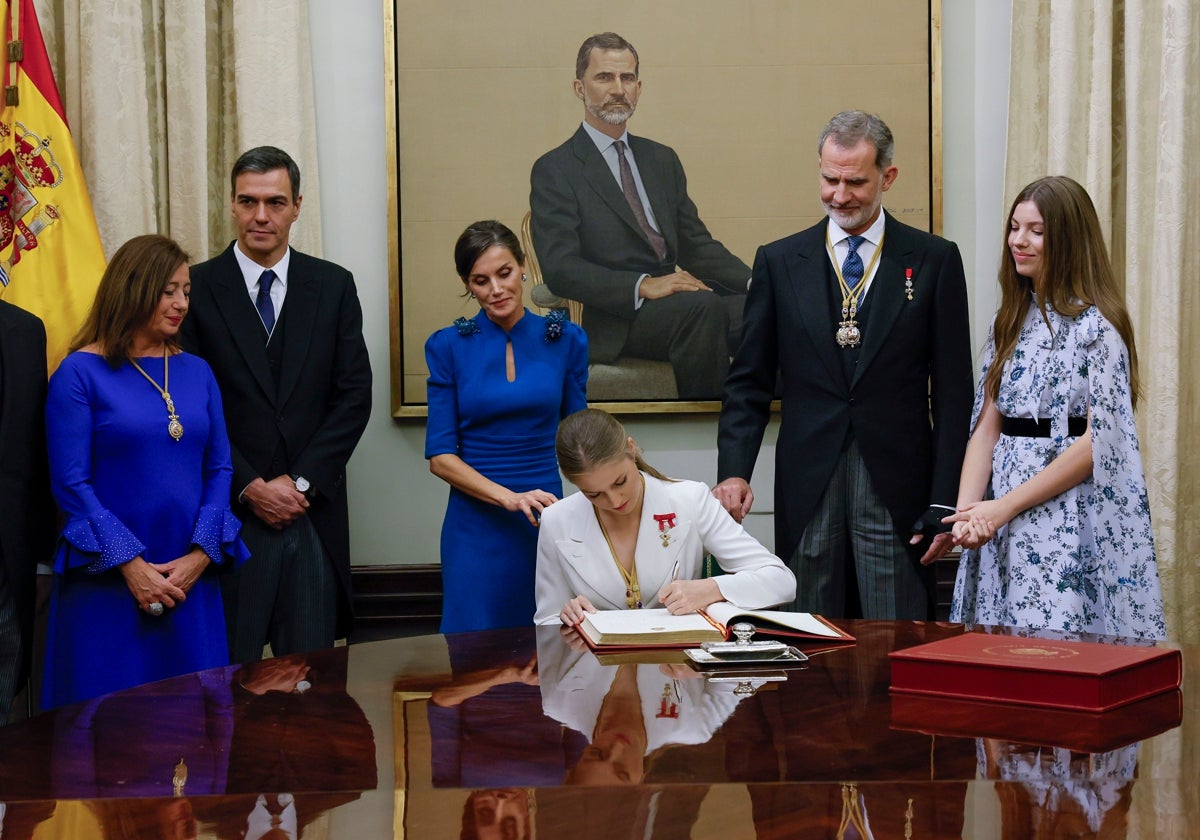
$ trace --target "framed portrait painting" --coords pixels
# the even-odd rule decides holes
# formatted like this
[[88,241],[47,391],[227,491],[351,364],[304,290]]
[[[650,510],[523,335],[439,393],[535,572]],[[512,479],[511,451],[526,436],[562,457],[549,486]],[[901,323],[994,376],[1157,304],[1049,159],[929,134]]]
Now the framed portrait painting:
[[[496,219],[524,235],[527,259],[526,307],[565,307],[574,320],[582,317],[580,302],[557,298],[542,281],[537,238],[530,234],[531,167],[542,155],[566,142],[579,128],[585,110],[574,90],[576,55],[583,40],[596,32],[617,32],[637,48],[641,91],[628,131],[674,149],[686,175],[686,190],[709,234],[748,267],[759,246],[815,224],[824,216],[817,190],[817,136],[832,114],[856,108],[879,114],[894,132],[899,178],[884,198],[887,210],[907,224],[937,232],[940,228],[940,0],[879,0],[857,4],[850,22],[841,6],[814,0],[620,0],[600,6],[533,0],[497,4],[481,0],[388,0],[385,9],[389,198],[392,408],[394,417],[425,415],[427,370],[422,347],[432,331],[479,312],[454,269],[453,246],[460,233],[475,220]],[[680,400],[670,362],[622,357],[589,367],[588,402],[615,412],[702,412],[719,410],[719,401]]]

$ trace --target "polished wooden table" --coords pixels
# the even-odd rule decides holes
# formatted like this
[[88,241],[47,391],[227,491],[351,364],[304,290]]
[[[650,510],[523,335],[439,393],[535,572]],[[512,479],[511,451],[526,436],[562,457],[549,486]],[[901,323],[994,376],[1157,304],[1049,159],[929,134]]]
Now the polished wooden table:
[[1130,715],[1100,719],[1022,710],[978,714],[895,706],[889,694],[888,652],[962,632],[962,626],[927,623],[846,621],[858,643],[812,656],[806,668],[787,671],[783,681],[765,681],[762,674],[728,682],[709,681],[681,665],[632,662],[601,664],[556,627],[396,639],[205,672],[120,692],[0,729],[1,837],[428,838],[851,838],[1200,837],[1200,712],[1188,689],[1200,664],[1200,649],[1184,648],[1184,691]]

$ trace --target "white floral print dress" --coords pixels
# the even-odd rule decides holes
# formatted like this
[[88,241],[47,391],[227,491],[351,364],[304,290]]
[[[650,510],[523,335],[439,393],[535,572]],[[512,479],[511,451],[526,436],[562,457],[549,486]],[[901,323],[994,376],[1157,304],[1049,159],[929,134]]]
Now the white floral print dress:
[[[1072,318],[1047,310],[1048,324],[1034,301],[1030,306],[1011,359],[1006,364],[996,404],[1002,416],[1050,419],[1051,438],[1000,436],[993,453],[989,498],[999,497],[1041,471],[1076,439],[1068,435],[1068,417],[1091,417],[1093,476],[1049,501],[1020,513],[979,550],[964,551],[958,572],[950,616],[954,621],[1164,639],[1166,632],[1145,481],[1131,401],[1127,350],[1118,332],[1094,306]],[[983,382],[995,355],[994,336],[989,335],[971,423],[976,425],[983,402]]]

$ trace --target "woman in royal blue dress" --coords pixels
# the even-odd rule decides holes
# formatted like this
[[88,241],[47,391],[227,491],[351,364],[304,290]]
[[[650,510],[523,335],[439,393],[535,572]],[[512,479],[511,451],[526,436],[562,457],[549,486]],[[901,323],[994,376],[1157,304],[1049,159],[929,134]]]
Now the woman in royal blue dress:
[[103,275],[90,313],[69,354],[50,379],[46,412],[52,490],[65,518],[54,561],[42,700],[44,709],[91,698],[123,688],[228,663],[224,615],[215,563],[244,561],[249,554],[238,536],[241,525],[228,509],[232,468],[220,397],[214,377],[203,359],[179,351],[177,335],[188,308],[188,257],[173,240],[155,234],[133,238],[117,250]]
[[523,307],[524,255],[514,232],[497,221],[481,221],[468,226],[455,245],[455,266],[468,295],[480,303],[479,313],[433,333],[424,346],[428,368],[428,418],[425,453],[431,472],[451,485],[441,538],[443,593],[442,633],[526,625],[532,622],[538,518],[542,510],[563,494],[553,445],[559,419],[586,406],[587,344],[583,330],[558,312],[542,318]]

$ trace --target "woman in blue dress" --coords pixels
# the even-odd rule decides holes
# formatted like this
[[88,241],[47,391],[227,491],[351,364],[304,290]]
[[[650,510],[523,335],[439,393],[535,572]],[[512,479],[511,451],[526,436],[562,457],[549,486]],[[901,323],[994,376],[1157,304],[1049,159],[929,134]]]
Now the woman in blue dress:
[[240,524],[228,509],[232,468],[219,391],[207,363],[178,349],[178,329],[188,310],[188,256],[169,238],[150,234],[130,240],[115,253],[102,278],[91,311],[69,354],[50,379],[46,413],[52,490],[65,518],[54,561],[42,700],[43,708],[89,699],[115,690],[228,663],[224,616],[215,563],[244,561],[249,555],[238,536]]
[[481,221],[468,226],[455,245],[455,264],[467,295],[480,302],[480,311],[432,334],[424,346],[428,368],[428,417],[425,453],[431,472],[451,485],[441,536],[443,595],[442,633],[530,625],[534,612],[534,582],[538,521],[542,510],[563,495],[554,449],[554,439],[559,419],[586,406],[587,344],[583,330],[558,312],[542,318],[523,307],[524,254],[514,233],[498,221]]
[[953,523],[954,542],[965,547],[956,582],[951,618],[956,621],[1162,639],[1166,633],[1146,487],[1133,412],[1138,392],[1138,367],[1132,327],[1121,290],[1113,271],[1093,204],[1082,185],[1057,175],[1033,182],[1018,195],[1010,211],[1006,254],[999,269],[1002,299],[985,352],[970,438],[961,475],[957,513],[942,521]]

